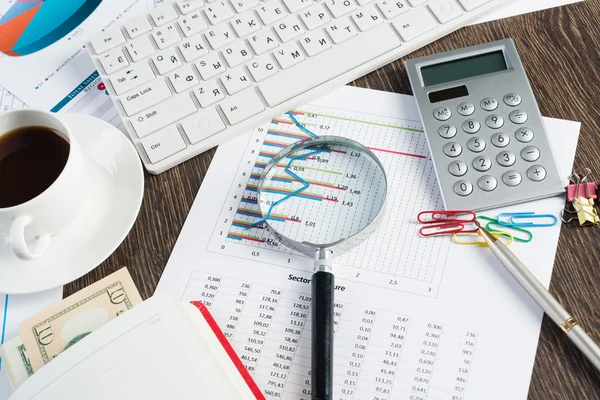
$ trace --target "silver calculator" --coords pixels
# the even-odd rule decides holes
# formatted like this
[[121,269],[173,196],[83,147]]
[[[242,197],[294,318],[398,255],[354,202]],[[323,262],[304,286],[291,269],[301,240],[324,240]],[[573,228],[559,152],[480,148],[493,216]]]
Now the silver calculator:
[[533,93],[513,41],[508,39],[411,60],[405,62],[412,89],[417,101],[446,209],[484,210],[551,196],[564,192],[563,182]]

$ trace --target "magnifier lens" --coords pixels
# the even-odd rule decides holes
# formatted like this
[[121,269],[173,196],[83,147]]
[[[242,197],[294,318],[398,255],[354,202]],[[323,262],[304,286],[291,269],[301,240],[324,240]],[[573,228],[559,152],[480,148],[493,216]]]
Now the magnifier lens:
[[380,165],[369,152],[353,145],[334,140],[304,146],[299,145],[283,157],[275,157],[273,164],[264,174],[259,186],[259,204],[262,214],[270,226],[279,233],[298,242],[308,242],[317,246],[325,246],[353,236],[368,226],[376,217],[382,208],[387,190],[385,173]]

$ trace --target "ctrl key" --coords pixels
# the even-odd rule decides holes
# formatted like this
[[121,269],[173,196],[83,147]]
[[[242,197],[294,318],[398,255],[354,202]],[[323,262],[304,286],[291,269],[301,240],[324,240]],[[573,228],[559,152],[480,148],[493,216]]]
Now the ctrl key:
[[176,126],[172,125],[157,132],[141,140],[141,143],[151,163],[155,164],[176,153],[183,150],[187,147]]

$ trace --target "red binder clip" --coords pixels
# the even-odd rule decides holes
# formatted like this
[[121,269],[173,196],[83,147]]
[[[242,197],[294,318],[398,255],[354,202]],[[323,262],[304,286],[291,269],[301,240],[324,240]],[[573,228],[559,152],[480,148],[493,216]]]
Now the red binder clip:
[[467,210],[432,210],[430,211],[423,211],[418,214],[417,219],[419,223],[427,224],[436,222],[455,223],[459,223],[463,224],[468,223],[476,223],[476,215],[473,211]]

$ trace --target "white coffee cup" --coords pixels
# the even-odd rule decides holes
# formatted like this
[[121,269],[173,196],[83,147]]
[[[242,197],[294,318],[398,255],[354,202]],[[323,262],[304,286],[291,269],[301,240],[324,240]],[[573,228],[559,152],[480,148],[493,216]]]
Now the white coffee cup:
[[60,117],[49,112],[29,109],[23,109],[0,113],[0,136],[17,129],[29,126],[40,126],[49,128],[62,134],[68,141],[70,145],[69,155],[63,170],[56,180],[43,192],[34,198],[23,203],[10,207],[0,208],[0,233],[9,234],[13,251],[17,257],[23,260],[31,260],[41,257],[47,249],[51,241],[51,237],[60,232],[73,222],[85,205],[88,182],[85,157],[77,141],[69,127],[63,123]]

